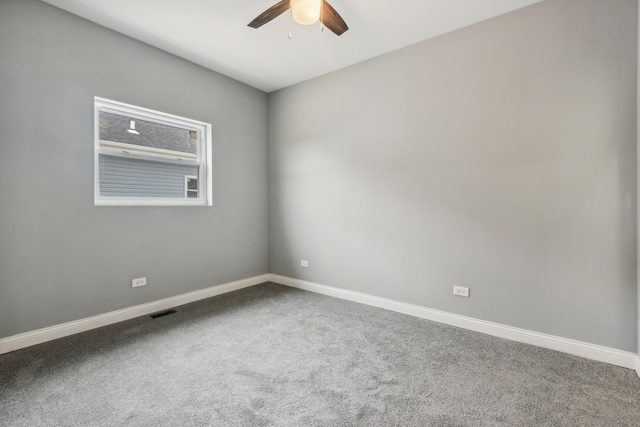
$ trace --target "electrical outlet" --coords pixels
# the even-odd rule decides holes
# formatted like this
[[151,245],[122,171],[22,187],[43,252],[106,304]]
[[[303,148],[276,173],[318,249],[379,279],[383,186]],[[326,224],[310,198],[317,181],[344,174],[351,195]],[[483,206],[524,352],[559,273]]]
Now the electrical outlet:
[[453,294],[457,296],[467,297],[468,299],[469,295],[469,288],[465,287],[458,286],[454,286],[453,289]]
[[141,277],[143,278],[137,278],[132,280],[132,287],[136,288],[134,287],[146,286],[146,277]]
[[303,267],[308,268],[309,266],[309,264],[308,260],[301,260],[300,262],[300,266]]

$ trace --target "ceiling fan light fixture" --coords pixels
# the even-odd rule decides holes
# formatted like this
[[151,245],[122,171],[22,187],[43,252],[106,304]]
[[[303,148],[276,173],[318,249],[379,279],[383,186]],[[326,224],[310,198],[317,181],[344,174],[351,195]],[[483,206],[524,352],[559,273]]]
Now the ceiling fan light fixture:
[[312,25],[320,19],[322,4],[322,0],[290,0],[290,6],[292,11],[293,19],[298,23],[302,25]]

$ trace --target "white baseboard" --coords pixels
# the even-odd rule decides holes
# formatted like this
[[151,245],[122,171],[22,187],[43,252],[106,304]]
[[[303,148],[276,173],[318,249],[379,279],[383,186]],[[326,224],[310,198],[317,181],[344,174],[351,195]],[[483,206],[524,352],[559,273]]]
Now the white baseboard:
[[267,282],[269,278],[268,273],[250,278],[211,287],[147,303],[82,319],[0,339],[0,354],[6,353],[30,346],[112,324],[200,300]]
[[252,286],[269,281],[288,286],[364,304],[446,324],[520,342],[539,346],[635,370],[640,377],[640,355],[633,353],[588,343],[522,329],[454,314],[356,292],[273,274],[265,274],[184,294],[103,314],[0,339],[0,354],[6,353],[34,345],[145,315]]
[[637,354],[602,346],[527,330],[459,315],[378,297],[366,294],[337,288],[306,281],[273,274],[269,274],[269,281],[288,286],[360,303],[446,324],[470,330],[562,352],[631,369],[636,369],[640,376],[640,360]]

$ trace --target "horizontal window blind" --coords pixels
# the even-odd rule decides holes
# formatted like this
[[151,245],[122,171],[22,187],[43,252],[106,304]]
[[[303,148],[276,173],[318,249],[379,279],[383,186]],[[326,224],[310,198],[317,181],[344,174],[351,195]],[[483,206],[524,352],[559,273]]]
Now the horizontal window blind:
[[199,176],[199,165],[182,165],[157,161],[136,159],[99,154],[99,175],[100,195],[107,197],[146,197],[169,198],[185,198],[185,176]]

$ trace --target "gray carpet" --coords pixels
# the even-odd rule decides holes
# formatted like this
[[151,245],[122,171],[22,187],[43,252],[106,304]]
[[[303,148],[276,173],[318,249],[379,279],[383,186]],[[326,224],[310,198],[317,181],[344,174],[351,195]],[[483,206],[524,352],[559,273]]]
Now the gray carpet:
[[176,308],[178,313],[156,319],[143,317],[0,356],[0,425],[8,426],[640,426],[640,380],[634,371],[493,337],[358,304],[271,284],[265,284]]

